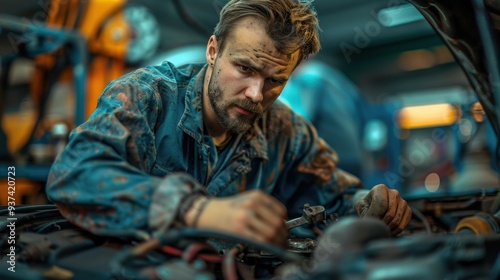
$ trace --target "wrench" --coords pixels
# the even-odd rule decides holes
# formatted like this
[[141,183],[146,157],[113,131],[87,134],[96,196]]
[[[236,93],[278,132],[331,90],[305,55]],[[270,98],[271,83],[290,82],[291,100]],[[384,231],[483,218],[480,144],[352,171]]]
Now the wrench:
[[288,230],[305,224],[313,224],[321,221],[326,220],[326,212],[324,207],[322,206],[311,206],[308,204],[304,204],[303,210],[303,214],[301,217],[290,220],[285,222],[286,226]]

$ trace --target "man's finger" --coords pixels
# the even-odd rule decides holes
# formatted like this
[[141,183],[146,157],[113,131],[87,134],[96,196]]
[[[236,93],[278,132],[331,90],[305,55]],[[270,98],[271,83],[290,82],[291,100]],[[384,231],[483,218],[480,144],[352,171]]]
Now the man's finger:
[[261,236],[268,242],[272,240],[277,230],[275,229],[275,225],[271,225],[269,224],[258,215],[260,214],[254,213],[252,209],[251,211],[249,208],[249,212],[251,216],[248,221],[248,225],[256,235]]
[[406,209],[402,217],[400,222],[397,227],[393,230],[392,229],[391,235],[394,236],[402,232],[409,222],[411,220],[412,214],[411,208],[407,205],[406,204]]
[[387,190],[388,195],[387,208],[386,212],[383,217],[384,222],[388,225],[390,226],[390,223],[395,219],[398,214],[398,210],[399,212],[400,217],[405,210],[404,207],[406,206],[406,202],[405,201],[401,199],[399,192],[395,190]]
[[265,227],[273,229],[278,227],[285,219],[283,216],[278,215],[269,208],[265,207],[257,207],[259,208],[255,209],[256,218],[259,219],[262,224],[263,227]]
[[398,203],[396,207],[392,207],[394,210],[394,214],[391,219],[387,221],[384,219],[386,223],[390,228],[392,230],[396,229],[400,224],[404,215],[407,210],[408,206],[406,202],[403,200],[399,199]]
[[287,211],[285,206],[278,200],[276,198],[261,191],[258,194],[256,198],[258,202],[262,207],[259,208],[267,209],[273,213],[275,215],[281,217],[284,219],[288,218],[287,217]]
[[243,235],[249,239],[258,240],[256,241],[264,243],[269,242],[263,235],[259,234],[259,232],[254,228],[250,226],[249,226],[245,228],[245,229],[242,233]]
[[360,218],[361,216],[361,218],[365,216],[369,206],[369,204],[366,199],[367,198],[364,198],[356,202],[354,206],[357,213]]
[[277,245],[284,245],[286,241],[286,237],[288,236],[288,232],[284,223],[284,220],[278,217],[274,216],[276,222],[270,224],[258,214],[252,210],[248,208],[249,216],[247,226],[255,236],[258,236],[260,241],[269,242],[273,243]]
[[366,216],[375,217],[381,218],[384,217],[386,212],[388,208],[389,196],[388,188],[382,185],[377,185],[370,191],[372,194],[372,200],[366,212]]

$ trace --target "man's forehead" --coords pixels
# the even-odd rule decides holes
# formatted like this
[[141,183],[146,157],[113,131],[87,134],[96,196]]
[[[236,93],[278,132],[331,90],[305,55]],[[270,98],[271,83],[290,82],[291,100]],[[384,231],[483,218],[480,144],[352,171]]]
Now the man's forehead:
[[239,37],[237,36],[232,38],[226,42],[226,46],[224,52],[228,52],[228,56],[239,57],[249,57],[259,59],[265,59],[270,60],[280,65],[285,67],[291,63],[295,66],[297,62],[299,55],[299,51],[289,54],[284,54],[278,51],[274,44],[271,40],[250,40],[244,36]]
[[299,57],[299,51],[289,54],[284,54],[278,51],[272,38],[267,34],[266,25],[263,19],[253,16],[246,16],[248,17],[241,18],[235,25],[232,31],[228,34],[223,52],[227,51],[229,56],[241,58],[246,57],[253,59],[269,60],[279,64],[281,69],[279,73],[287,72],[288,68],[292,67],[292,70],[297,65]]
[[267,63],[273,65],[278,71],[278,73],[291,72],[290,70],[293,70],[298,62],[298,52],[288,55],[280,53],[276,50],[269,50],[263,47],[263,48],[256,47],[243,44],[241,45],[236,44],[232,45],[228,45],[227,52],[231,60],[237,61],[241,63],[248,64],[253,64],[257,66],[256,64]]
[[[254,47],[258,47],[265,50],[270,53],[277,52],[276,48],[273,41],[267,32],[266,27],[262,19],[255,17],[250,16],[241,19],[237,22],[232,30],[228,34],[228,39],[236,45],[245,43],[250,46],[253,42]],[[259,39],[256,41],[252,40],[248,40],[249,36]]]

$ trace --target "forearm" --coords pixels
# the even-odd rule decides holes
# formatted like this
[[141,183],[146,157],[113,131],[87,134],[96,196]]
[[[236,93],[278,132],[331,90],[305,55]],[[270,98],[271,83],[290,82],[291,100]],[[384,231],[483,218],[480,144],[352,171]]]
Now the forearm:
[[149,204],[154,190],[161,182],[161,178],[155,178],[140,172],[125,163],[115,162],[108,162],[104,164],[97,162],[75,162],[73,167],[63,160],[53,164],[47,184],[47,197],[56,204],[66,218],[77,225],[89,230],[106,229],[147,228]]
[[198,193],[203,193],[202,187],[198,184],[187,174],[172,174],[162,178],[151,176],[138,171],[122,163],[112,164],[106,163],[106,167],[87,163],[89,164],[81,164],[81,168],[76,168],[62,172],[55,163],[50,176],[59,180],[48,180],[47,193],[50,200],[56,204],[66,218],[75,224],[91,231],[99,229],[108,229],[112,230],[136,228],[151,231],[167,231],[178,218],[177,214],[185,197]]

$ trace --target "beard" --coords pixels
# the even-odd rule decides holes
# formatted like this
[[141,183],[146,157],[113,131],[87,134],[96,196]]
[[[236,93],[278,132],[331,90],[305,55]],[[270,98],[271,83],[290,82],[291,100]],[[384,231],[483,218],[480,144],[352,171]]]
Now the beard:
[[[221,126],[230,131],[237,134],[243,133],[249,130],[254,124],[263,114],[264,110],[260,104],[254,103],[248,99],[241,100],[237,98],[230,99],[224,98],[224,93],[222,88],[218,82],[215,73],[218,73],[217,64],[215,64],[209,83],[208,92],[210,103],[214,111]],[[235,106],[239,107],[253,113],[249,115],[245,115],[237,113],[232,115],[229,112],[229,108]]]

